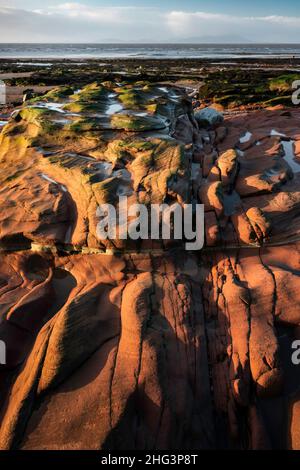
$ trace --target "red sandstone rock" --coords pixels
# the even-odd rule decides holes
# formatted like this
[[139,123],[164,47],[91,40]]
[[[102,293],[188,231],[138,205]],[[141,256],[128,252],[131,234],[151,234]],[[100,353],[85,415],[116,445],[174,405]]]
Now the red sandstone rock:
[[[1,181],[0,238],[5,251],[0,255],[0,338],[7,343],[7,364],[2,366],[0,449],[177,449],[249,448],[250,449],[299,448],[299,377],[290,361],[292,340],[299,338],[300,284],[299,285],[300,171],[286,158],[283,142],[296,139],[295,156],[298,156],[300,112],[296,109],[282,114],[282,107],[227,117],[215,131],[198,129],[191,113],[191,104],[180,90],[173,89],[171,96],[154,85],[137,90],[133,84],[123,88],[94,84],[78,97],[68,98],[65,105],[81,109],[79,122],[67,115],[72,120],[71,128],[60,123],[55,133],[50,125],[56,120],[52,113],[35,114],[25,108],[13,118],[1,136],[0,157]],[[152,240],[142,245],[128,241],[98,241],[96,210],[98,205],[108,201],[118,207],[117,195],[128,195],[128,203],[190,202],[193,197],[205,205],[205,249],[195,256],[182,250],[172,239],[161,243]],[[110,102],[109,91],[113,87],[123,103],[129,90],[133,107],[111,123],[105,113]],[[146,109],[149,99],[158,100],[158,111]],[[94,105],[102,116],[95,120],[90,116]],[[147,114],[130,118],[129,111]],[[249,131],[251,138],[246,142],[239,141]],[[121,253],[109,254],[111,249]]]

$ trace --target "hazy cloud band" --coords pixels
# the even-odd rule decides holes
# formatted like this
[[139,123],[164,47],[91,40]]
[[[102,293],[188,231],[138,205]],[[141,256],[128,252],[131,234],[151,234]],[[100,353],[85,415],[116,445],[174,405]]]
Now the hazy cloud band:
[[276,16],[257,17],[253,16],[235,16],[205,12],[167,11],[158,8],[132,7],[93,7],[79,3],[66,3],[33,10],[0,6],[0,42],[75,42],[79,43],[90,42],[115,42],[122,41],[127,42],[194,41],[216,40],[228,38],[228,42],[240,42],[244,40],[254,42],[300,42],[300,17]]

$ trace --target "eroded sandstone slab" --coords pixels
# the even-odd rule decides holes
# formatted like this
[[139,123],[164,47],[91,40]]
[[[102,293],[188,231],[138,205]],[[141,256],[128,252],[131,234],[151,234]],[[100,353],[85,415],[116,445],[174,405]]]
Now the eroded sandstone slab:
[[[143,82],[122,84],[107,82],[91,84],[82,89],[64,86],[28,102],[15,112],[0,134],[1,200],[0,219],[1,264],[0,273],[0,336],[7,344],[7,364],[1,367],[1,407],[0,448],[5,449],[194,449],[237,448],[244,449],[299,448],[298,431],[299,373],[291,361],[291,344],[299,335],[299,291],[300,166],[297,161],[300,113],[296,108],[287,113],[277,109],[228,116],[211,128],[199,126],[193,115],[191,101],[182,89]],[[109,202],[118,210],[119,196],[127,196],[129,204],[203,203],[205,207],[205,248],[197,253],[187,253],[181,240],[140,241],[99,239],[97,232],[97,206]]]

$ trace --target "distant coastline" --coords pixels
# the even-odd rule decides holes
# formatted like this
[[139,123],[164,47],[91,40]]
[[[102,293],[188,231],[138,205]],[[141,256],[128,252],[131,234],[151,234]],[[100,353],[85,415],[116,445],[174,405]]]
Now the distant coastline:
[[35,44],[0,44],[0,59],[47,59],[102,59],[126,58],[139,59],[232,59],[250,58],[254,59],[273,58],[300,58],[300,44],[215,44],[190,44],[186,43],[174,44],[137,44],[135,43],[125,44]]

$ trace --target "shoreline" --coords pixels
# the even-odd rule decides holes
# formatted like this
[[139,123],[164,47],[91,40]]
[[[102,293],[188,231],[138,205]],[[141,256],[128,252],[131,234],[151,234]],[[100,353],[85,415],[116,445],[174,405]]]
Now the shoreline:
[[154,62],[172,61],[180,63],[185,62],[210,63],[215,62],[217,63],[222,62],[229,63],[234,61],[234,63],[243,63],[246,61],[253,61],[253,65],[261,65],[261,62],[272,63],[297,61],[300,62],[300,56],[285,56],[279,57],[275,55],[273,56],[258,56],[260,57],[242,55],[238,57],[224,57],[222,56],[210,57],[151,57],[143,56],[131,57],[127,55],[121,56],[113,56],[101,57],[97,56],[93,57],[89,57],[75,56],[69,57],[45,56],[47,55],[39,56],[12,56],[6,57],[0,55],[0,62],[10,62],[14,61],[21,62],[29,62],[34,60],[38,60],[44,62],[51,60],[58,62],[64,62],[68,63],[79,62],[101,62],[105,63],[113,61],[123,61],[128,62],[139,61]]
[[[248,109],[259,108],[262,102],[264,107],[275,104],[276,92],[268,89],[268,82],[281,79],[287,74],[295,80],[300,78],[300,58],[275,60],[268,58],[261,60],[241,58],[235,60],[229,59],[183,59],[133,58],[127,57],[108,59],[77,59],[55,58],[50,63],[49,58],[37,59],[12,58],[6,59],[0,58],[0,80],[4,80],[7,88],[7,104],[15,106],[21,104],[24,92],[28,89],[32,89],[36,93],[47,92],[52,87],[76,83],[79,88],[93,81],[111,81],[121,82],[125,80],[133,81],[144,80],[189,87],[198,90],[209,83],[206,94],[200,96],[206,105],[216,102],[220,110],[225,111],[240,108],[244,111],[244,104]],[[286,99],[286,91],[282,100],[279,86],[279,104],[287,105],[292,101]],[[237,87],[240,82],[243,88]],[[219,83],[216,89],[214,83]],[[243,96],[248,95],[248,100]],[[228,94],[228,83],[230,90]],[[272,100],[271,104],[267,103]]]
[[[291,109],[291,85],[296,75],[286,67],[274,70],[275,63],[257,68],[250,66],[199,65],[186,61],[128,61],[86,62],[78,66],[64,60],[47,67],[18,66],[13,62],[0,64],[0,77],[7,77],[7,95],[23,104],[7,115],[0,136],[2,190],[0,210],[2,302],[8,313],[3,322],[3,337],[8,339],[8,360],[2,371],[4,379],[4,402],[12,396],[7,408],[3,407],[2,447],[8,448],[16,442],[20,449],[46,448],[73,449],[81,446],[81,428],[86,448],[102,447],[113,435],[121,443],[127,428],[111,424],[111,403],[121,403],[126,426],[131,429],[136,425],[136,409],[149,430],[149,440],[161,449],[181,445],[177,438],[161,439],[149,416],[149,401],[143,383],[155,384],[157,397],[174,397],[174,403],[191,403],[193,407],[188,415],[181,406],[170,415],[171,423],[186,422],[192,432],[203,429],[202,414],[191,411],[208,409],[205,426],[214,438],[214,420],[218,413],[217,400],[226,404],[222,416],[230,423],[253,413],[252,398],[273,398],[292,404],[296,387],[287,376],[288,392],[281,392],[283,368],[277,364],[277,349],[269,347],[283,338],[270,313],[281,308],[292,326],[294,319],[290,304],[298,305],[299,280],[300,192],[300,108]],[[138,239],[99,236],[99,206],[108,204],[120,212],[120,196],[127,196],[128,206],[160,204],[169,205],[203,204],[204,212],[203,229],[204,249],[190,252],[183,249],[185,237]],[[129,349],[133,342],[139,363],[142,395],[136,396],[136,373],[125,397],[123,393],[124,371],[133,370]],[[247,356],[247,367],[259,373],[246,375],[238,362],[235,378],[236,389],[220,389],[219,383],[230,384],[237,356],[244,358],[250,341],[262,357]],[[225,400],[243,400],[243,390],[249,390],[249,401],[232,413]],[[160,398],[156,402],[158,423],[163,432],[169,425],[161,418],[166,408]],[[196,437],[202,448],[219,446],[200,432]],[[187,364],[176,387],[173,380],[159,381],[169,374],[177,380],[178,364]],[[273,423],[266,414],[261,448],[267,447],[268,429]],[[100,411],[96,414],[83,402],[87,392]],[[102,432],[102,442],[92,431],[106,419],[109,424]],[[287,432],[278,424],[275,438],[284,442]],[[229,441],[228,448],[245,444],[246,433],[239,440]],[[246,432],[256,433],[260,425],[251,420]],[[174,351],[176,371],[164,359]],[[274,419],[280,424],[283,415],[274,408]],[[221,428],[217,435],[226,440],[228,428]],[[266,411],[270,402],[261,400],[259,410]],[[60,363],[51,369],[57,350]],[[81,374],[85,381],[74,382],[75,374]],[[46,334],[46,351],[39,355]],[[117,352],[110,363],[111,345]],[[47,383],[49,370],[57,374]],[[206,394],[200,394],[195,376]],[[133,219],[126,210],[125,223]],[[217,348],[221,355],[211,362]],[[134,448],[136,443],[128,441],[125,446]],[[266,106],[254,113],[253,106]],[[214,110],[203,109],[213,102]],[[139,406],[146,396],[146,407]],[[71,369],[68,357],[75,360]],[[177,437],[182,429],[174,427]],[[113,391],[114,377],[119,379]],[[239,388],[244,379],[246,389]],[[290,344],[284,343],[286,353]]]

